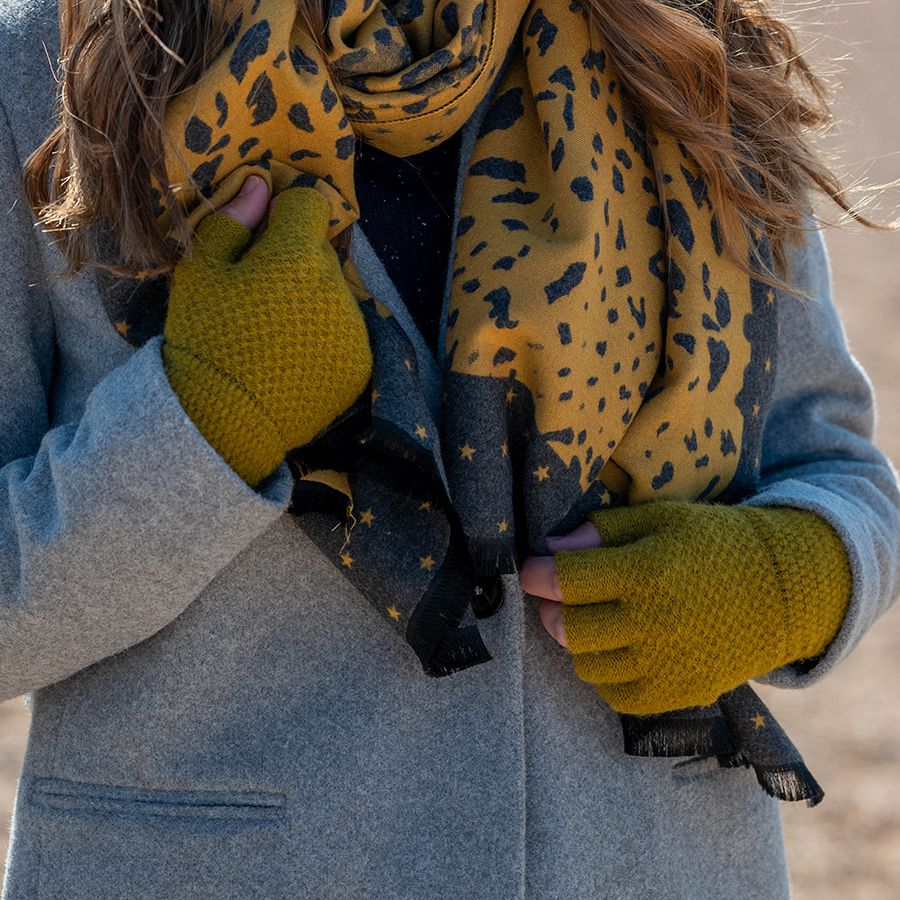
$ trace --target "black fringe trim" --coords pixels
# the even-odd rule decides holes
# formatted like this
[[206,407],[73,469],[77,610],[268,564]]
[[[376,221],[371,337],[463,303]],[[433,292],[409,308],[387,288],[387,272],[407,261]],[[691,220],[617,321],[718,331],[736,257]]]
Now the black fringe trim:
[[794,802],[805,801],[810,808],[818,805],[825,797],[824,791],[806,766],[802,761],[783,765],[771,766],[754,763],[742,750],[731,754],[721,756],[717,759],[720,767],[727,768],[745,767],[752,768],[759,784],[768,795],[785,802]]
[[451,534],[447,553],[443,563],[410,616],[405,635],[407,641],[416,653],[426,674],[435,677],[448,675],[492,659],[476,626],[458,627],[472,599],[476,584],[474,572],[454,529]]
[[[412,439],[404,432],[391,423],[359,414],[342,422],[341,426],[330,430],[314,443],[290,452],[289,462],[296,471],[302,474],[319,469],[332,469],[345,472],[352,478],[354,473],[365,476],[387,489],[402,496],[430,502],[436,507],[446,510],[449,502],[431,451],[412,444]],[[310,501],[298,506],[299,510],[331,512],[333,507],[319,509],[314,505],[316,498],[311,496]]]
[[303,481],[295,479],[288,512],[296,517],[300,517],[306,513],[317,512],[332,515],[341,520],[346,518],[350,499],[344,493],[321,482]]
[[514,574],[517,570],[517,555],[514,535],[506,539],[494,538],[467,538],[466,543],[478,574],[490,576],[505,574]]
[[789,766],[770,767],[751,764],[755,772],[758,782],[769,795],[783,801],[791,802],[805,801],[809,807],[814,807],[824,799],[824,791],[803,763],[799,762]]
[[724,718],[719,715],[690,717],[661,715],[645,717],[622,715],[620,719],[623,735],[624,751],[627,755],[649,757],[667,757],[732,755],[735,750],[731,733]]
[[443,677],[491,660],[492,656],[483,642],[480,634],[475,626],[466,626],[453,634],[450,640],[438,647],[427,663],[423,663],[423,669],[430,677]]
[[431,449],[423,446],[414,438],[396,424],[388,420],[373,416],[371,420],[371,426],[364,436],[366,443],[363,448],[367,453],[374,449],[390,455],[394,459],[400,458],[407,468],[412,460],[424,467],[427,473],[427,478],[439,481],[440,479],[435,460],[435,452]]
[[[806,800],[809,806],[816,806],[824,797],[824,792],[804,763],[800,753],[757,694],[747,683],[719,698],[718,704],[739,746],[729,758],[718,760],[723,767],[747,766],[752,767],[760,785],[769,795],[785,801]],[[757,746],[762,735],[742,735],[742,727],[746,728],[750,711],[766,716],[770,723],[764,746]],[[757,761],[756,756],[762,756],[767,762]]]
[[348,472],[354,468],[361,455],[362,448],[358,440],[371,426],[371,418],[369,410],[359,398],[354,404],[311,441],[303,446],[292,449],[287,456],[288,463],[297,471],[302,474],[319,469],[327,469]]
[[751,764],[750,760],[743,751],[736,751],[731,753],[718,755],[718,763],[720,767],[725,768],[749,767]]

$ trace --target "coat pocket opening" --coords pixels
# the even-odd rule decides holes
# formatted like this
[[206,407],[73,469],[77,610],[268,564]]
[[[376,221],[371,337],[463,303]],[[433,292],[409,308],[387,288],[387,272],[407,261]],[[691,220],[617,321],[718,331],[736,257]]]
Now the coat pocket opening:
[[152,789],[121,785],[97,784],[57,778],[36,778],[27,786],[27,794],[31,803],[41,809],[59,812],[107,815],[137,818],[165,819],[218,822],[276,823],[283,820],[285,812],[285,794],[258,791],[197,789],[189,790]]

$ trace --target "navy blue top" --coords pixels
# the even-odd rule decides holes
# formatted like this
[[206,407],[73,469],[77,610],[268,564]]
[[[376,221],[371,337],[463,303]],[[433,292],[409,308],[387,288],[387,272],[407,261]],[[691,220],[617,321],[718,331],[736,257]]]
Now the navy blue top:
[[364,142],[359,142],[355,162],[355,183],[360,212],[360,226],[382,262],[425,340],[439,360],[443,355],[437,349],[441,309],[451,242],[461,131],[423,153],[401,158],[383,152]]

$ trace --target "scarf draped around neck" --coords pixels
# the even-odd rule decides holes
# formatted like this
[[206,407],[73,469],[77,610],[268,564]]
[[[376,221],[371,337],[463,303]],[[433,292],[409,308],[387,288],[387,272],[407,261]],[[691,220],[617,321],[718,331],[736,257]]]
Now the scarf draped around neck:
[[[290,454],[296,485],[291,511],[308,534],[415,650],[427,674],[445,675],[491,659],[476,622],[496,609],[482,599],[524,554],[546,552],[544,537],[578,525],[592,508],[661,499],[733,502],[752,493],[758,476],[763,425],[775,379],[776,293],[724,255],[716,212],[696,164],[674,137],[646,126],[628,110],[604,39],[573,0],[332,0],[323,51],[292,4],[279,0],[231,2],[225,48],[196,84],[170,102],[165,125],[177,152],[168,159],[169,175],[192,225],[233,198],[251,171],[266,177],[274,194],[297,185],[317,188],[331,203],[330,237],[346,231],[360,216],[354,188],[354,148],[362,140],[398,157],[420,153],[458,131],[483,103],[486,107],[458,195],[452,269],[445,300],[442,394],[438,410],[425,394],[414,346],[384,303],[369,293],[349,254],[341,254],[345,275],[364,312],[375,362],[370,391],[315,442]],[[622,717],[627,751],[645,755],[717,755],[722,765],[751,764],[764,788],[782,799],[821,800],[821,791],[777,723],[762,733],[751,725],[765,709],[746,686],[708,708],[646,718]],[[140,289],[109,288],[106,307],[121,334],[136,346],[161,329],[165,301],[145,285]],[[766,235],[761,230],[747,236],[747,261],[772,262]],[[163,190],[153,187],[162,227],[168,227]]]

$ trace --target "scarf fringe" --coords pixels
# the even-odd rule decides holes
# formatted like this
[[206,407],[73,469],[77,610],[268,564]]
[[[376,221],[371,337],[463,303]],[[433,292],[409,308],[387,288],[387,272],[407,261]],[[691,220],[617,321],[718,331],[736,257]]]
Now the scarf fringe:
[[486,539],[476,538],[468,538],[466,542],[477,573],[486,576],[506,574],[513,574],[517,572],[516,552],[514,536],[506,539],[490,538]]
[[649,757],[666,757],[734,755],[735,750],[731,733],[724,719],[720,715],[701,718],[671,718],[664,716],[642,717],[620,716],[624,742],[624,751],[627,755]]
[[464,549],[456,533],[452,531],[450,541],[444,561],[426,591],[415,606],[408,622],[405,637],[419,659],[426,674],[437,677],[451,674],[492,659],[475,625],[460,627],[464,615],[470,607],[477,581]]
[[310,513],[320,513],[334,517],[340,520],[346,520],[349,498],[344,493],[328,485],[319,482],[305,481],[295,478],[288,512],[297,517]]
[[484,643],[476,627],[469,626],[459,630],[450,640],[441,645],[427,661],[422,662],[425,673],[432,677],[444,677],[488,661],[493,658]]
[[818,805],[825,797],[824,791],[806,766],[802,761],[787,765],[771,766],[756,764],[741,751],[728,756],[720,757],[718,764],[724,768],[748,767],[753,769],[759,784],[769,796],[785,802],[805,801],[810,808]]
[[394,491],[407,497],[430,500],[444,507],[448,505],[447,493],[433,452],[414,443],[414,439],[393,422],[373,416],[369,427],[361,439],[367,452],[361,455],[357,465],[358,470],[366,473]]

